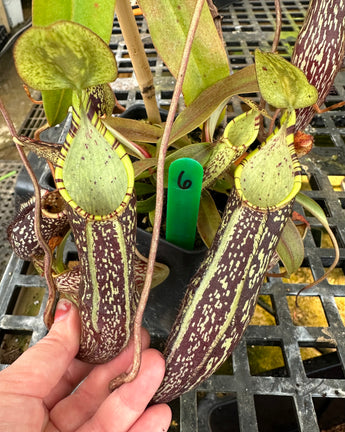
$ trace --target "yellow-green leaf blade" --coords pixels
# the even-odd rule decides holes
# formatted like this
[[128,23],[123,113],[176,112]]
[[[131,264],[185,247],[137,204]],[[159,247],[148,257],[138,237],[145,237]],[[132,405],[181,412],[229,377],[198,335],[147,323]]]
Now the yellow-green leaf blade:
[[293,221],[289,218],[285,226],[281,236],[276,250],[284,266],[286,271],[289,276],[298,270],[302,264],[304,257],[304,246],[302,238],[299,231]]
[[42,99],[46,117],[48,122],[52,126],[61,123],[65,118],[68,110],[71,105],[72,101],[72,89],[63,89],[61,90],[46,90],[42,92]]
[[[147,20],[153,42],[158,52],[175,78],[177,76],[190,23],[196,3],[196,0],[186,0],[182,2],[178,0],[139,0],[138,2]],[[206,2],[205,2],[193,44],[182,91],[184,95],[187,106],[200,94],[200,92],[219,80],[229,75],[229,68],[227,56],[222,42],[218,34]]]
[[256,77],[255,66],[251,65],[217,82],[202,92],[176,119],[173,126],[169,141],[170,144],[176,141],[197,127],[209,118],[216,108],[225,102],[234,95],[257,92],[259,90]]
[[69,20],[83,25],[93,31],[107,43],[109,43],[112,30],[112,26],[114,17],[115,0],[103,0],[97,2],[93,0],[65,0],[61,1],[51,0],[33,0],[32,5],[32,17],[34,26],[47,26],[61,20]]

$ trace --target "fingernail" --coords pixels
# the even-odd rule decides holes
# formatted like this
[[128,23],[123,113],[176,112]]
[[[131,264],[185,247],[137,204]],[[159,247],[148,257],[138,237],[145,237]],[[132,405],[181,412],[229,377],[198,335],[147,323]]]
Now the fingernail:
[[54,323],[61,321],[66,318],[71,308],[72,304],[69,300],[65,299],[61,299],[57,304],[54,317]]

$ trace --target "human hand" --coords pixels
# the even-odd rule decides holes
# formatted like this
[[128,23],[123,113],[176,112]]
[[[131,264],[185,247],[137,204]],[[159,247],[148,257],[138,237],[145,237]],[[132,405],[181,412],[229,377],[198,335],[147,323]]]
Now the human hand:
[[[163,379],[165,364],[162,355],[154,349],[149,349],[149,335],[143,331],[143,343],[142,364],[137,377],[130,383],[126,383],[110,394],[108,387],[109,381],[129,368],[133,355],[133,348],[131,344],[115,359],[103,365],[89,365],[74,358],[79,348],[80,324],[77,308],[68,301],[62,300],[58,304],[54,323],[47,336],[25,352],[10,366],[0,373],[0,432],[35,432],[39,431],[52,432],[115,432],[160,432],[167,431],[171,420],[170,408],[164,404],[154,405],[146,407]],[[71,394],[79,383],[79,387]]]

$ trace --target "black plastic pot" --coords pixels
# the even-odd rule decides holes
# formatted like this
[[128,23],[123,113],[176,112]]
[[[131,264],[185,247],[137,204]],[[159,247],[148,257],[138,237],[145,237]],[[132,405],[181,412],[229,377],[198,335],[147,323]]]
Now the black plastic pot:
[[234,3],[241,3],[241,0],[213,0],[213,2],[217,8],[219,10],[223,9],[229,6]]
[[[168,336],[189,281],[199,266],[206,252],[206,248],[191,251],[183,249],[168,242],[160,238],[156,261],[165,264],[169,267],[170,273],[167,279],[158,286],[152,289],[149,298],[145,312],[143,326],[149,330],[152,338],[164,339]],[[148,256],[152,235],[139,228],[137,231],[137,245],[138,249],[144,256]]]
[[[40,158],[31,152],[28,157],[31,166],[41,187],[48,190],[51,190],[55,189],[53,178],[51,174],[49,166],[44,158]],[[26,202],[34,193],[34,188],[30,178],[24,166],[18,174],[15,189],[15,205],[17,210],[23,202]],[[71,122],[71,115],[69,114],[64,122],[56,126],[43,131],[40,135],[41,140],[46,142],[53,143],[63,144]]]

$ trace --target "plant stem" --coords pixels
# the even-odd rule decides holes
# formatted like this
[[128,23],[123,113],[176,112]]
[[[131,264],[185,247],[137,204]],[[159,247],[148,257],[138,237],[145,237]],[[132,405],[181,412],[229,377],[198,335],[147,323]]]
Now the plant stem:
[[212,0],[207,0],[207,3],[212,17],[219,36],[225,46],[224,38],[223,40],[222,25],[222,18],[219,14],[217,7],[215,5]]
[[282,25],[282,17],[280,0],[275,0],[276,23],[276,27],[273,41],[271,50],[273,54],[274,53],[276,52],[280,38],[280,36]]
[[134,356],[132,368],[128,374],[114,379],[110,384],[110,389],[113,390],[124,382],[132,381],[136,376],[139,370],[141,361],[141,326],[143,316],[150,290],[158,246],[164,197],[164,163],[172,127],[180,96],[194,37],[199,21],[203,5],[205,0],[197,0],[194,12],[189,29],[174,90],[168,115],[160,146],[157,167],[156,207],[155,213],[154,224],[145,280],[140,300],[135,318],[133,334],[134,336]]
[[155,90],[153,82],[153,78],[143,45],[132,10],[129,0],[117,0],[116,5],[116,12],[119,23],[133,66],[136,77],[144,102],[148,118],[151,123],[161,123],[160,115],[155,96]]

